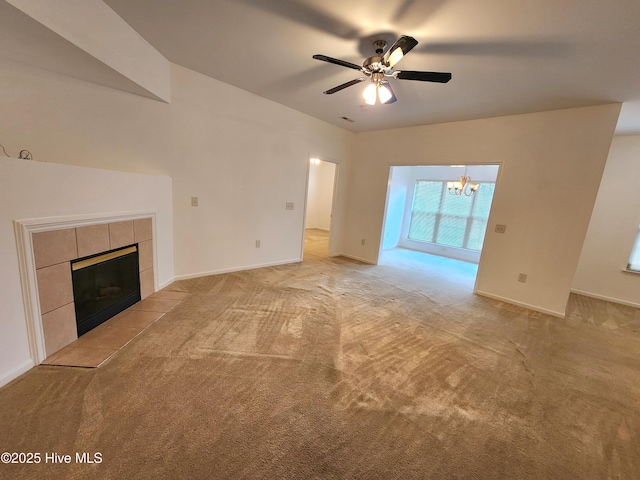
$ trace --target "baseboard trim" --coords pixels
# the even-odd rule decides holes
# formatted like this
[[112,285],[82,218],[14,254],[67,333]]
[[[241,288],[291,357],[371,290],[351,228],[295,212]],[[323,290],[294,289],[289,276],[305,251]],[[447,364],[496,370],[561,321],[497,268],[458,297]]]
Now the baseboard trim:
[[4,386],[21,375],[25,373],[35,366],[33,360],[29,359],[0,376],[0,387]]
[[616,298],[584,291],[577,289],[571,289],[571,292],[580,295],[614,303],[633,307],[640,308],[640,303],[636,303]]
[[191,274],[177,275],[174,277],[174,281],[183,280],[227,273],[232,273],[241,271],[250,270],[269,267],[297,263],[299,263],[303,260],[299,259],[292,259],[284,261],[250,265],[241,267],[236,267],[232,268],[201,272]]
[[477,290],[473,292],[478,295],[497,300],[522,307],[545,314],[560,318],[565,318],[566,313],[543,308],[533,305],[500,296]]
[[359,257],[353,255],[342,253],[338,253],[334,254],[331,254],[330,257],[339,257],[341,256],[350,259],[354,260],[371,265],[376,265],[376,263],[370,260]]

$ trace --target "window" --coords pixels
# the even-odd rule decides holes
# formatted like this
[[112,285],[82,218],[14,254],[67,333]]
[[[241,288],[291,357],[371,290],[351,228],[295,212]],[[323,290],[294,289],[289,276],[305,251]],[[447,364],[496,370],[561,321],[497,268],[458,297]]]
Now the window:
[[640,272],[640,229],[639,229],[631,254],[628,261],[627,270],[636,272]]
[[411,240],[432,243],[477,251],[481,251],[492,199],[495,187],[495,183],[481,183],[477,192],[472,197],[450,195],[446,187],[446,182],[420,180],[416,182],[411,212],[411,218],[408,237]]

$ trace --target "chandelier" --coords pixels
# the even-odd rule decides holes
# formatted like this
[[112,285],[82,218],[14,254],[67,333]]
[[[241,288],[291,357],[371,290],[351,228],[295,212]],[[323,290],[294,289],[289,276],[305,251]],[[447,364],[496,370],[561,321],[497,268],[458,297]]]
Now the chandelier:
[[457,181],[447,182],[447,189],[451,195],[457,195],[472,196],[479,188],[480,184],[476,183],[471,183],[471,177],[466,174],[466,167],[465,170],[465,174],[457,178]]

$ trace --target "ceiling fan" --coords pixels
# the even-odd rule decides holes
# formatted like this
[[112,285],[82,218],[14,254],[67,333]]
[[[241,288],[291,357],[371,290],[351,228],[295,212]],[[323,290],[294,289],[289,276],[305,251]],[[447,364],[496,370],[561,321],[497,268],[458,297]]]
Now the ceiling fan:
[[443,83],[447,83],[452,77],[451,73],[439,72],[411,71],[395,71],[394,67],[406,54],[418,44],[415,38],[408,36],[402,36],[383,54],[387,42],[383,40],[377,40],[373,42],[376,55],[366,59],[361,66],[342,60],[318,54],[312,56],[315,59],[361,71],[365,76],[350,81],[323,92],[328,95],[370,79],[371,83],[365,88],[363,95],[366,104],[375,105],[377,99],[384,104],[391,104],[398,100],[385,77],[391,77],[402,80],[412,80]]

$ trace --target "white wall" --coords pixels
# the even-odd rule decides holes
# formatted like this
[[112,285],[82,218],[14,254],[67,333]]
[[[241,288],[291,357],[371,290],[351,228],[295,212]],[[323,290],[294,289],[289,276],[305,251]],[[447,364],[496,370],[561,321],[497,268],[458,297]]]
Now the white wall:
[[0,273],[0,353],[0,386],[33,366],[27,342],[27,334],[13,221],[35,218],[107,213],[121,213],[145,210],[156,212],[156,237],[157,279],[160,287],[170,283],[174,277],[172,190],[171,178],[164,176],[154,176],[8,158],[0,158]]
[[[170,175],[173,180],[175,243],[175,273],[178,278],[300,260],[301,254],[308,159],[311,154],[345,163],[349,157],[352,133],[179,66],[172,65],[172,103],[168,104],[57,75],[9,64],[0,69],[0,90],[12,94],[0,96],[0,128],[3,144],[13,152],[26,147],[36,156],[54,162],[79,164],[120,170]],[[337,204],[343,202],[345,175],[341,175]],[[191,196],[199,196],[199,207],[191,207]],[[285,202],[294,202],[294,211],[285,210]],[[261,248],[255,249],[255,240],[261,240]],[[339,212],[334,225],[341,226]],[[336,242],[343,237],[336,231]]]
[[640,136],[621,136],[614,137],[589,226],[573,283],[573,290],[580,293],[608,300],[640,307],[640,275],[624,272],[640,223],[640,190],[638,186],[640,182]]
[[[375,263],[378,259],[390,165],[502,164],[488,227],[491,233],[486,237],[476,283],[476,292],[556,315],[563,315],[619,112],[620,104],[608,105],[400,129],[384,132],[394,142],[378,142],[379,131],[357,134],[350,176],[343,249],[346,255]],[[492,233],[495,223],[508,225],[505,234]],[[519,272],[529,274],[527,283],[517,282]],[[377,144],[376,155],[370,155],[365,145]],[[366,245],[361,245],[361,238],[366,238]]]
[[321,161],[318,163],[311,163],[309,167],[309,175],[307,199],[306,222],[306,228],[315,228],[330,231],[336,165],[330,162]]
[[400,241],[402,234],[406,205],[412,197],[413,192],[410,178],[412,173],[410,168],[406,167],[390,167],[389,178],[383,228],[382,248],[387,249],[397,247]]

